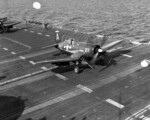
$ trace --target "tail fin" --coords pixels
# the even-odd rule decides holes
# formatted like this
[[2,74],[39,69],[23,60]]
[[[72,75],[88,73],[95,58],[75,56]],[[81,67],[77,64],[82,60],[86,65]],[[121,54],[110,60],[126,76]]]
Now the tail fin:
[[55,39],[56,43],[62,42],[61,41],[59,34],[59,31],[57,30],[55,32],[56,34],[56,38]]

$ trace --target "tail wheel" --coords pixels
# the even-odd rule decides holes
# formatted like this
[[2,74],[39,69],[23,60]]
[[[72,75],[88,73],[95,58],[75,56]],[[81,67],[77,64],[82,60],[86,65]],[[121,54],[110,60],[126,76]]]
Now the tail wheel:
[[75,73],[79,73],[80,71],[79,67],[77,65],[74,69]]

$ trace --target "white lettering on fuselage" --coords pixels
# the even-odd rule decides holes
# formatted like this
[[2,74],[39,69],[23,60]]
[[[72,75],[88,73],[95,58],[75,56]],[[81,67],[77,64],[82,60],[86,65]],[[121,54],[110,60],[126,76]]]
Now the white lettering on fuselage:
[[72,49],[72,46],[71,46],[67,44],[68,45],[66,45],[63,47],[67,50]]
[[85,48],[85,52],[90,52],[90,49],[89,48]]

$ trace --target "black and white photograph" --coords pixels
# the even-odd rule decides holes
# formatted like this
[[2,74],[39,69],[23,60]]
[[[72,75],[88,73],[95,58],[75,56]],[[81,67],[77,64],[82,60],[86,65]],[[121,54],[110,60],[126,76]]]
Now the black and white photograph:
[[150,0],[0,0],[0,120],[150,120],[150,32]]

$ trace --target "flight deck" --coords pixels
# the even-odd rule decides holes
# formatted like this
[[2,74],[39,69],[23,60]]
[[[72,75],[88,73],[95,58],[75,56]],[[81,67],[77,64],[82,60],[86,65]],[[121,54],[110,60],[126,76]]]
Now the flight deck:
[[126,42],[117,47],[112,54],[113,59],[108,67],[104,66],[96,65],[94,70],[84,65],[82,72],[78,74],[74,73],[74,69],[73,66],[61,67],[50,64],[37,64],[34,62],[47,59],[58,58],[65,55],[60,53],[60,51],[55,48],[49,46],[55,43],[56,35],[55,31],[59,29],[59,34],[62,39],[66,39],[72,37],[80,41],[85,40],[91,40],[91,35],[84,33],[75,32],[66,30],[53,28],[46,30],[37,25],[30,25],[20,24],[15,26],[15,30],[8,33],[0,34],[0,94],[1,94],[0,98],[6,96],[7,99],[11,99],[8,97],[15,97],[24,102],[21,102],[15,106],[11,106],[14,114],[6,115],[0,115],[4,118],[10,118],[14,115],[18,115],[18,120],[25,120],[30,117],[34,120],[39,120],[44,117],[48,120],[114,120],[127,120],[142,119],[150,117],[150,80],[149,67],[143,68],[140,64],[143,59],[150,59],[150,46],[142,45],[133,45]]

